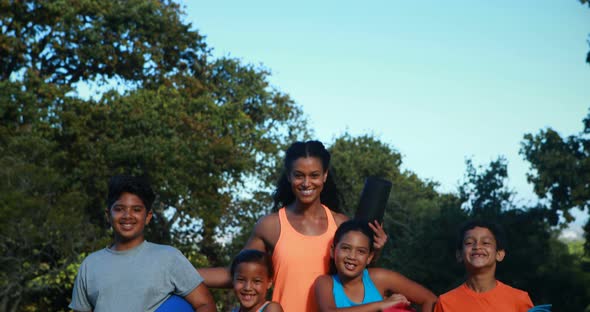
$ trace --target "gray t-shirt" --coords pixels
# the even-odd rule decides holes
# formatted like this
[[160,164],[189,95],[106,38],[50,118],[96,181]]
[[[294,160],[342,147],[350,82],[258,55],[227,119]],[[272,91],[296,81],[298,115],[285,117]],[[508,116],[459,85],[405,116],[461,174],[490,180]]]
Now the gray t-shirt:
[[171,246],[155,244],[146,241],[131,250],[118,251],[107,248],[95,252],[86,257],[79,270],[75,281],[70,308],[77,311],[91,311],[97,312],[106,311],[153,311],[173,294],[184,297],[196,288],[203,280],[194,267],[179,250]]

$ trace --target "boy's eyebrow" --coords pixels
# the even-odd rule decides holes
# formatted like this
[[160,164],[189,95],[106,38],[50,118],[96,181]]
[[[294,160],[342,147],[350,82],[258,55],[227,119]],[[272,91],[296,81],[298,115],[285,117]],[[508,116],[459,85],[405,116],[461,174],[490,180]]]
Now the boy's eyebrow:
[[[495,237],[490,235],[486,235],[479,238],[482,240],[489,239],[490,239],[495,241]],[[473,240],[478,239],[474,236],[470,236],[472,235],[468,236],[465,236],[463,240],[464,241],[465,241],[469,239],[475,239]]]

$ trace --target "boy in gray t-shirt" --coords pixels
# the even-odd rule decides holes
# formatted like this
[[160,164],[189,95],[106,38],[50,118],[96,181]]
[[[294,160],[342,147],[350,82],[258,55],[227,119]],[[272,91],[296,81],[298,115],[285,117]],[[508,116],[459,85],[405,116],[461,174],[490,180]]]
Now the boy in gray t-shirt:
[[76,278],[70,308],[76,311],[154,311],[173,294],[184,297],[196,311],[216,311],[213,299],[203,280],[191,263],[174,247],[147,242],[144,238],[144,228],[152,218],[151,205],[156,197],[147,181],[141,178],[129,176],[114,176],[109,182],[109,192],[107,202],[106,216],[113,229],[115,242],[109,247],[92,253],[83,261]]

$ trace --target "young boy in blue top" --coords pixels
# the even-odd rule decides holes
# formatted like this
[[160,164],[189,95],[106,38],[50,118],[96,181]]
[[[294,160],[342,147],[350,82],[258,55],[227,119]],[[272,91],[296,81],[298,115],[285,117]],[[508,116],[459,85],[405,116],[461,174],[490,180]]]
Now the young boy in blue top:
[[176,249],[170,246],[155,244],[144,240],[144,228],[150,221],[152,217],[151,207],[155,196],[148,182],[141,178],[130,176],[114,176],[109,182],[106,217],[114,231],[114,243],[108,247],[90,254],[82,263],[75,281],[70,308],[76,311],[154,311],[172,295],[175,294],[185,298],[196,311],[216,311],[213,299],[200,276],[189,261]]

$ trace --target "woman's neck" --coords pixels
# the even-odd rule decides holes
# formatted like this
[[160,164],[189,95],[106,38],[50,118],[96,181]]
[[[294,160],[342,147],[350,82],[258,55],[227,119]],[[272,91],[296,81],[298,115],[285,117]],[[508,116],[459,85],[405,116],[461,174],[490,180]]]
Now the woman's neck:
[[296,200],[291,206],[291,210],[295,213],[300,215],[311,216],[317,216],[319,215],[323,216],[324,214],[324,210],[322,205],[320,201],[319,200],[315,201],[312,203],[308,204],[304,204]]

